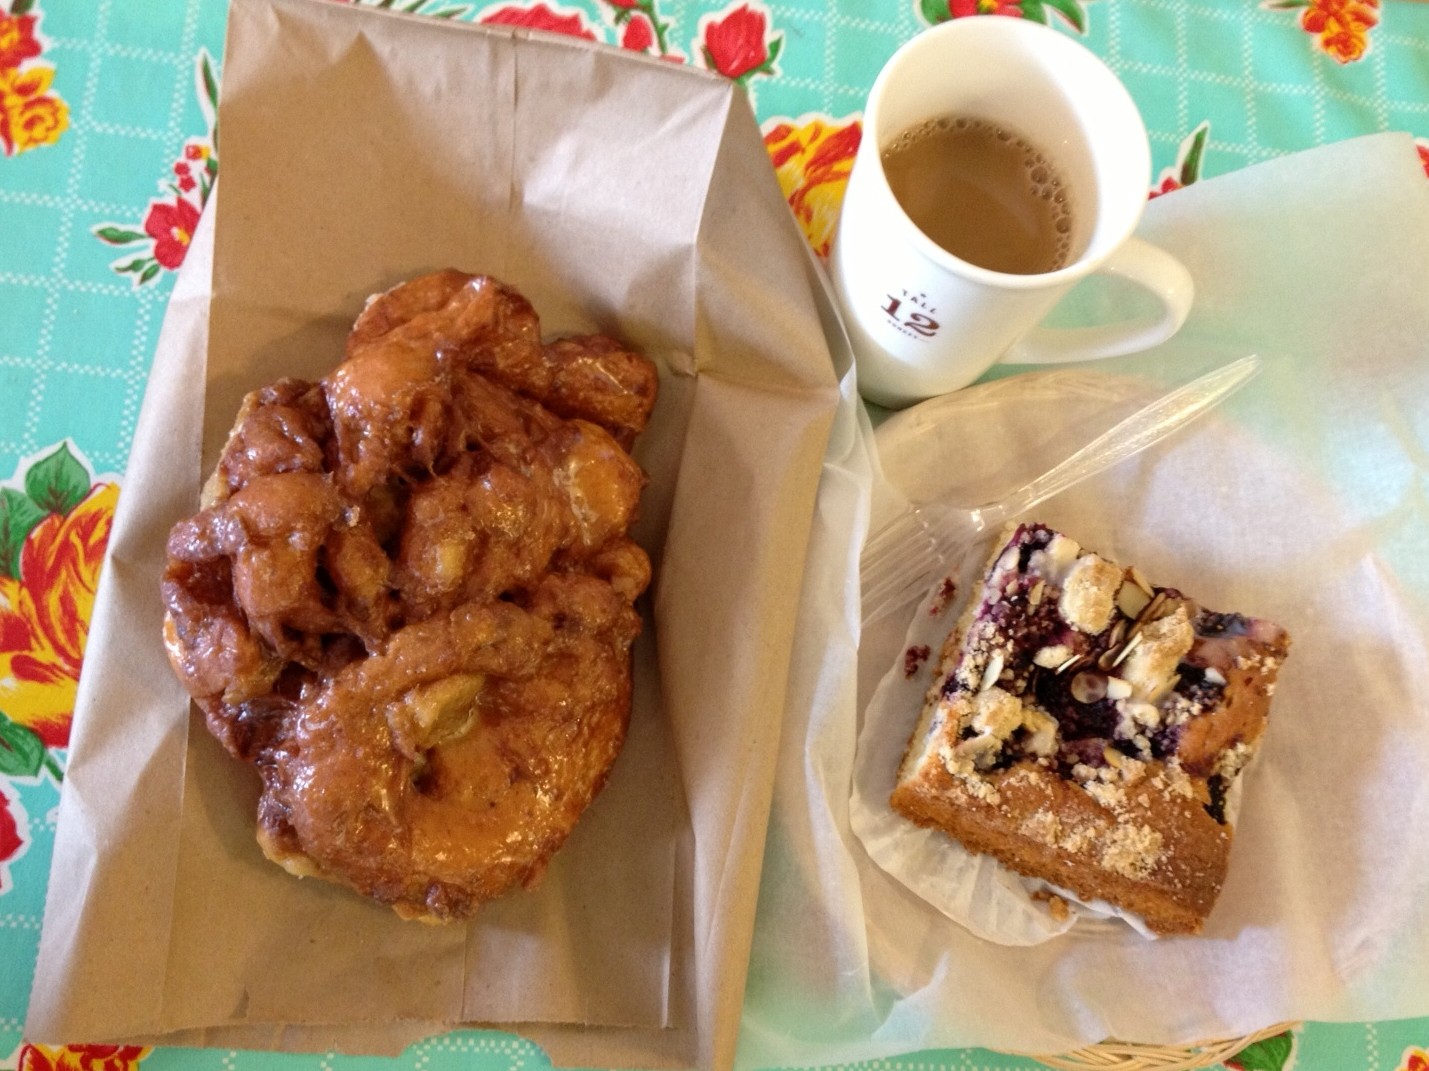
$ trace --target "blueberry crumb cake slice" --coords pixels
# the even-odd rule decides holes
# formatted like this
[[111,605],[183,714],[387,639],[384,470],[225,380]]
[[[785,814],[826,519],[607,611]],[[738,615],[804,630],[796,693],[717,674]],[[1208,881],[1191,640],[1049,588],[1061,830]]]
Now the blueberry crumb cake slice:
[[1262,737],[1277,673],[1290,645],[1286,630],[1265,620],[1207,610],[1173,588],[1151,585],[1138,570],[1113,563],[1041,523],[1011,525],[999,542],[980,587],[944,645],[917,729],[906,751],[891,802],[895,810],[920,825],[939,828],[974,852],[988,854],[1021,873],[1140,915],[1155,933],[1199,933],[1224,883],[1232,832],[1225,813],[1226,796]]

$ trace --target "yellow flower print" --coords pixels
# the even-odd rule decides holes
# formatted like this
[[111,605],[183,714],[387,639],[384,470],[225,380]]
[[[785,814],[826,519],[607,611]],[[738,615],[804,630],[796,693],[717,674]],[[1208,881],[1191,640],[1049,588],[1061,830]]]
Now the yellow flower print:
[[50,65],[29,63],[43,51],[42,39],[37,36],[38,13],[20,15],[0,15],[0,153],[10,156],[56,142],[69,126],[69,107],[59,95],[51,91],[56,70]]
[[812,248],[821,256],[828,255],[848,179],[861,138],[861,122],[856,118],[836,122],[817,117],[804,121],[777,120],[765,126],[764,142],[775,168],[781,189]]
[[67,746],[79,673],[94,598],[118,494],[117,485],[99,481],[68,512],[48,514],[27,534],[21,551],[19,577],[0,574],[0,709],[9,719],[33,732],[49,747]]

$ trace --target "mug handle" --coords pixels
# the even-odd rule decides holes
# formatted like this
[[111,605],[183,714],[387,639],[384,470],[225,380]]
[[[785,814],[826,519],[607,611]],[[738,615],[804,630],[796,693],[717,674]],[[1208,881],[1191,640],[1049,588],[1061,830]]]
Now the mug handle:
[[1048,364],[1119,356],[1149,349],[1169,339],[1183,324],[1190,310],[1194,295],[1194,283],[1190,274],[1180,262],[1163,250],[1135,237],[1127,240],[1097,272],[1128,280],[1148,291],[1161,305],[1161,311],[1129,322],[1078,328],[1036,328],[1021,339],[1000,359],[1002,364]]

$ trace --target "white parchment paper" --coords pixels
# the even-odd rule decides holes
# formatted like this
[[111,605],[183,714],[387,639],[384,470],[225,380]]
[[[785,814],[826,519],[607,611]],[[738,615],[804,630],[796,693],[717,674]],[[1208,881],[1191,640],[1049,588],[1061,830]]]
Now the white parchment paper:
[[[1146,395],[1253,351],[1266,361],[1262,375],[1206,420],[1046,505],[1038,514],[1093,546],[1219,607],[1275,618],[1294,634],[1261,757],[1248,780],[1227,885],[1202,937],[1147,941],[1123,927],[1080,928],[1028,948],[993,945],[954,923],[870,860],[849,826],[851,782],[861,712],[875,684],[900,655],[906,617],[880,634],[860,635],[855,569],[869,514],[885,508],[870,426],[849,388],[826,463],[806,575],[740,1050],[746,1066],[847,1061],[952,1045],[1053,1053],[1108,1038],[1180,1045],[1293,1019],[1362,1020],[1429,1013],[1429,743],[1429,301],[1429,191],[1409,137],[1384,135],[1322,148],[1201,183],[1151,204],[1141,232],[1189,266],[1199,290],[1192,316],[1175,340],[1146,355],[995,382],[925,444],[939,485],[902,490],[976,505],[1037,474],[1131,411]],[[1073,391],[1057,376],[1090,375]]]

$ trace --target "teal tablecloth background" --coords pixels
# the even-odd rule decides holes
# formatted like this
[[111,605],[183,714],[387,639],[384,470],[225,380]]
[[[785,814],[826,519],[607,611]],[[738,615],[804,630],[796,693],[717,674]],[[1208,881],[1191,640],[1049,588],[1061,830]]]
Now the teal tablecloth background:
[[[464,1031],[426,1042],[391,1060],[194,1050],[137,1051],[76,1045],[59,1051],[25,1044],[22,1033],[48,881],[55,818],[73,698],[93,590],[164,307],[221,156],[213,128],[226,10],[226,0],[0,0],[0,1069],[112,1071],[295,1069],[522,1069],[548,1066],[539,1049],[510,1035]],[[1378,130],[1409,131],[1429,169],[1429,6],[1402,0],[909,0],[570,0],[485,4],[445,0],[400,0],[392,5],[430,16],[525,23],[715,68],[747,86],[792,210],[816,248],[825,250],[857,139],[859,109],[877,71],[898,45],[934,20],[986,14],[1040,19],[1082,39],[1124,79],[1146,118],[1156,163],[1150,195],[1300,149]],[[1429,1071],[1429,1019],[1383,1023],[1309,1024],[1241,1056],[1232,1066],[1320,1071]],[[875,1066],[920,1071],[1033,1068],[1031,1061],[975,1050],[917,1053]],[[115,964],[115,985],[129,984],[123,962]]]

